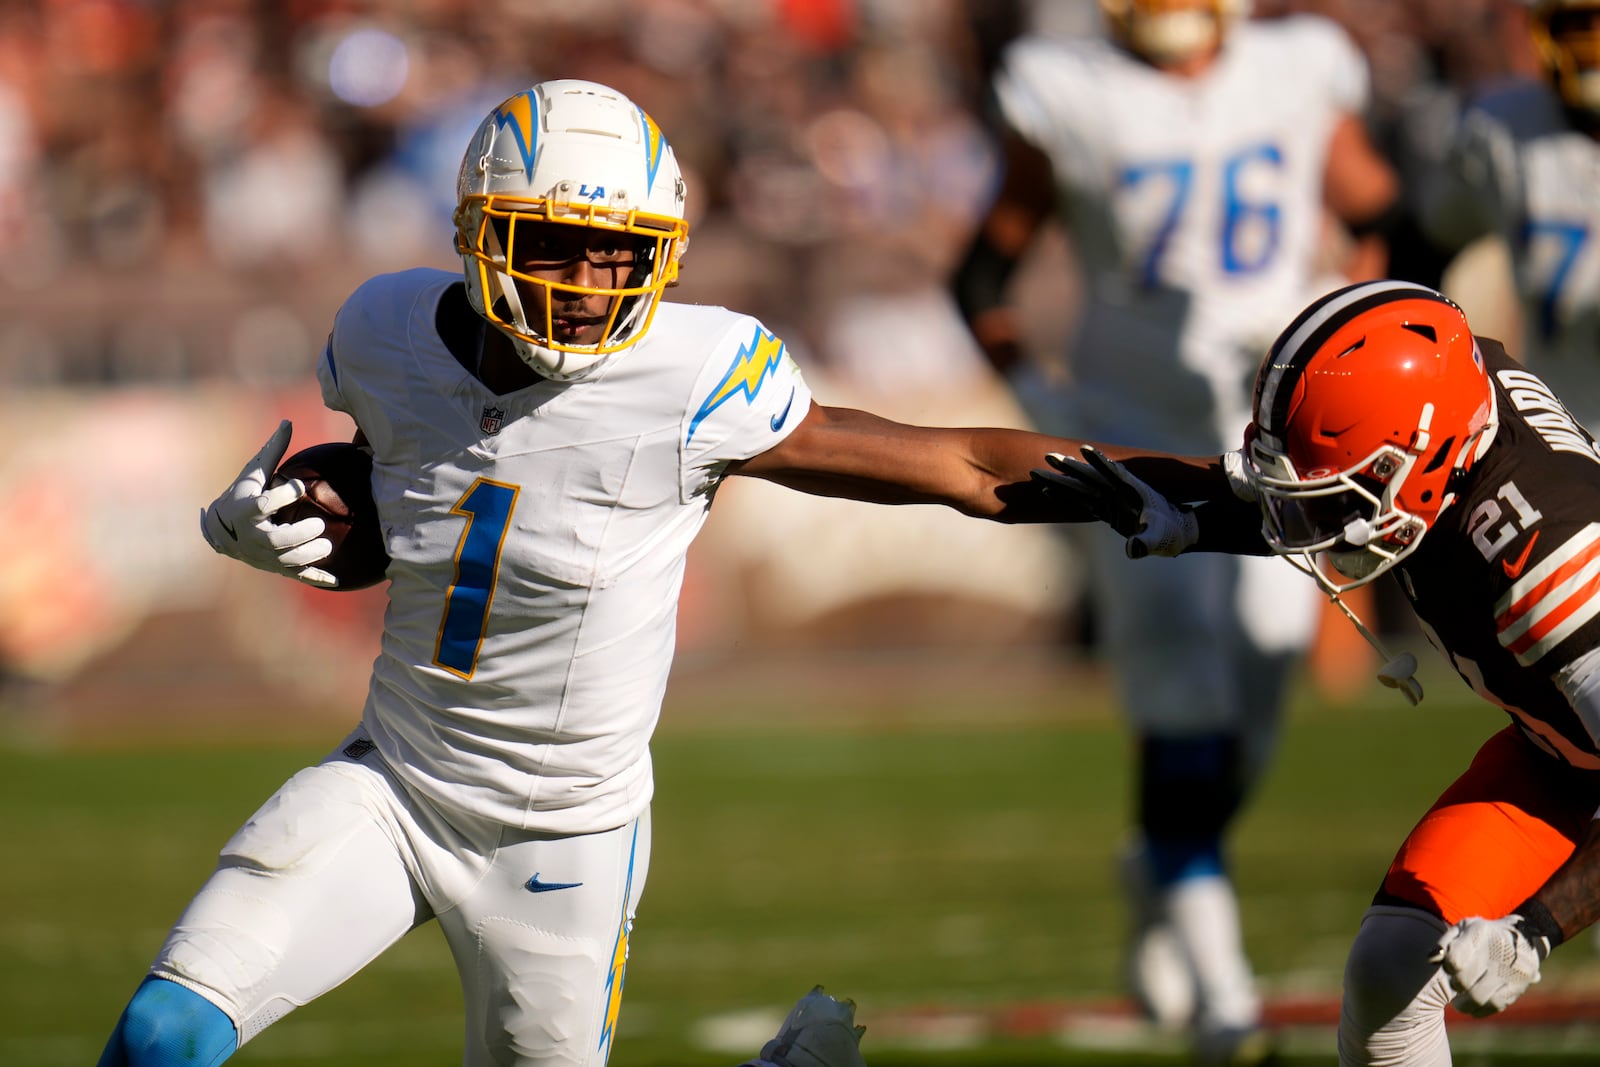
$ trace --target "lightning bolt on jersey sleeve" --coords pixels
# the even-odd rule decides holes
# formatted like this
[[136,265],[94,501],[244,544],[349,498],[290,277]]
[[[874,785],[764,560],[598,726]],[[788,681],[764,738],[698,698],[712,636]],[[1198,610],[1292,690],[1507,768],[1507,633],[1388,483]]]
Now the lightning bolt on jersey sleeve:
[[704,493],[713,486],[729,463],[750,458],[769,449],[793,432],[810,408],[812,395],[785,343],[753,318],[742,317],[724,334],[705,363],[690,396],[682,430],[684,500]]

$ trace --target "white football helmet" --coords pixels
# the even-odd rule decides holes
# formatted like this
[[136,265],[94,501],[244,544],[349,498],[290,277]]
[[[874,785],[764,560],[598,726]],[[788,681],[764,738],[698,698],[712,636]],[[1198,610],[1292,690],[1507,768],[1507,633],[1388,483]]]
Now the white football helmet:
[[1568,107],[1600,115],[1600,0],[1534,0],[1530,5],[1529,29],[1535,46],[1545,66],[1548,77]]
[[1156,64],[1175,62],[1218,47],[1230,25],[1249,13],[1250,0],[1099,0],[1113,39],[1132,52]]
[[[466,149],[458,176],[455,221],[469,299],[476,311],[511,338],[519,356],[543,376],[563,381],[583,376],[610,355],[638,341],[648,329],[664,289],[675,282],[689,231],[684,215],[686,189],[673,153],[657,124],[626,96],[604,85],[576,79],[542,82],[505,100],[482,120]],[[549,224],[587,228],[630,237],[637,250],[637,265],[621,288],[594,288],[556,283],[516,269],[519,238],[527,243]],[[553,339],[552,297],[561,294],[611,296],[610,312],[598,343],[565,344]]]

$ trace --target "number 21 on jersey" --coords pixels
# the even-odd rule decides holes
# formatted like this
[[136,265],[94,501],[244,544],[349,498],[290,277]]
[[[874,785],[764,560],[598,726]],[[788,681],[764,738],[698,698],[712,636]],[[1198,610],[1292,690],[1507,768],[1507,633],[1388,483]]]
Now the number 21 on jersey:
[[[1543,518],[1542,513],[1532,506],[1512,480],[1501,485],[1494,496],[1479,503],[1469,516],[1469,530],[1474,544],[1486,561],[1492,560],[1523,531],[1527,530]],[[1512,511],[1508,522],[1499,522],[1506,515],[1498,501],[1504,501]],[[1517,577],[1508,569],[1508,576]]]
[[455,552],[455,580],[447,593],[433,663],[463,678],[471,678],[485,634],[503,547],[519,492],[519,486],[478,478],[450,510],[467,520]]

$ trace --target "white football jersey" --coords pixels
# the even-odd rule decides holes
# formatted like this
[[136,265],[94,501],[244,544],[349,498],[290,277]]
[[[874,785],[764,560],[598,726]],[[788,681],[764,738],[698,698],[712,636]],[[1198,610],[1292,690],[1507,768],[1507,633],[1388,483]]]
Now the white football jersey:
[[1545,83],[1529,81],[1484,97],[1464,117],[1445,178],[1423,201],[1425,226],[1448,244],[1459,245],[1490,233],[1502,238],[1510,252],[1524,335],[1505,340],[1512,354],[1538,372],[1591,431],[1600,430],[1600,140],[1571,127],[1556,95]]
[[758,455],[786,437],[806,416],[812,395],[783,343],[755,319],[718,307],[662,304],[646,337],[613,356],[589,379],[567,383],[546,381],[499,396],[462,368],[436,333],[435,309],[457,274],[421,269],[376,277],[359,288],[341,309],[318,371],[325,403],[352,416],[375,449],[373,487],[392,564],[383,636],[363,717],[374,743],[410,785],[437,804],[524,828],[566,834],[618,827],[644,810],[654,788],[648,742],[658,717],[674,650],[676,614],[687,550],[703,523],[728,463]]
[[1329,136],[1339,118],[1364,109],[1368,90],[1366,64],[1344,32],[1330,21],[1308,16],[1234,25],[1214,66],[1196,80],[1164,74],[1102,38],[1024,38],[1010,47],[995,86],[1007,123],[1050,158],[1086,290],[1071,354],[1067,424],[1057,428],[1098,439],[1196,453],[1235,447],[1248,420],[1250,382],[1271,339],[1323,288],[1316,271],[1321,242],[1323,177]]

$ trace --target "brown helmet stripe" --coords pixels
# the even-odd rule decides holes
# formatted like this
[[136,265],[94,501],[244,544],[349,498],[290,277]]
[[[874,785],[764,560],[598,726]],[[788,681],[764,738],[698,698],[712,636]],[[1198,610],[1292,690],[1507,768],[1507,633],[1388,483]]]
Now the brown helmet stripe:
[[1279,436],[1288,416],[1287,406],[1294,393],[1294,386],[1304,372],[1311,356],[1318,352],[1331,336],[1356,316],[1393,301],[1409,299],[1433,300],[1455,307],[1455,303],[1433,289],[1413,283],[1394,280],[1380,280],[1354,284],[1332,292],[1310,305],[1278,336],[1257,378],[1253,407],[1258,431],[1276,447],[1283,447]]

